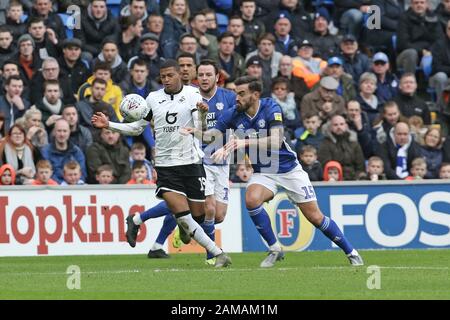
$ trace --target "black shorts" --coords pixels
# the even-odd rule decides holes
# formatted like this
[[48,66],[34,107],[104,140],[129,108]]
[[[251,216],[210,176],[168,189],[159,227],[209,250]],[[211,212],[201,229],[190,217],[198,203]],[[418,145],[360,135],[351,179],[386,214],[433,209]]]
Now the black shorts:
[[157,185],[156,196],[161,199],[164,192],[175,192],[186,196],[188,200],[201,202],[205,202],[205,191],[206,175],[202,164],[189,164],[191,165],[186,165],[167,167],[155,167],[157,174]]

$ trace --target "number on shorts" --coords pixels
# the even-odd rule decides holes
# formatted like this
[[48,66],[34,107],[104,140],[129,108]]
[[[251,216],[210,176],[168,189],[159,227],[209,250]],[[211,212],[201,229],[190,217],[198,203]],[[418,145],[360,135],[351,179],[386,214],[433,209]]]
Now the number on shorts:
[[310,199],[316,196],[315,195],[315,194],[313,186],[310,185],[306,187],[302,187],[302,188],[305,193],[305,199]]
[[198,179],[200,183],[200,191],[205,191],[206,178],[202,177],[199,177]]

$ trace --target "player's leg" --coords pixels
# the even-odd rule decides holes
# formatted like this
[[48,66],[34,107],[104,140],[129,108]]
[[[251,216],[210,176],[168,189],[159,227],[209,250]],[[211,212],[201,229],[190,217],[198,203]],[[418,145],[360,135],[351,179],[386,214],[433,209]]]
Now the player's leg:
[[167,214],[164,219],[163,224],[157,237],[152,247],[148,253],[148,258],[169,258],[169,255],[164,251],[163,246],[166,240],[176,227],[177,225],[175,217],[171,214]]

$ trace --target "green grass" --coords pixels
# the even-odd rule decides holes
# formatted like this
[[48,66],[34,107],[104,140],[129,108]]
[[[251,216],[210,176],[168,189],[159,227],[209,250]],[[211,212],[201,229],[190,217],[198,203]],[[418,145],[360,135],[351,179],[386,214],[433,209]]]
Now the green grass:
[[[226,269],[217,269],[204,265],[204,256],[197,254],[178,254],[164,260],[150,260],[145,255],[99,256],[85,256],[0,258],[0,299],[164,299],[173,300],[196,299],[213,299],[217,300],[236,299],[284,299],[288,300],[309,299],[450,299],[450,250],[390,250],[386,251],[361,251],[366,263],[365,267],[351,267],[340,251],[316,252],[288,252],[285,259],[272,269],[262,269],[257,266],[264,257],[264,253],[251,253],[231,254],[233,265]],[[81,290],[69,290],[66,285],[68,277],[66,270],[69,265],[78,265],[81,270]],[[370,275],[366,272],[369,265],[381,266],[381,289],[369,290],[366,285]]]

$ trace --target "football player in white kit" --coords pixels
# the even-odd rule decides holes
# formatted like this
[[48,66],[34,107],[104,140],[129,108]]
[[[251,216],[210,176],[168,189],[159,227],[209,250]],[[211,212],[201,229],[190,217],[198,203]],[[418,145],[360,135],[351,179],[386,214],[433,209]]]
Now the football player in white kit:
[[[160,68],[160,78],[164,88],[149,94],[146,100],[149,107],[149,112],[145,118],[131,123],[111,123],[103,113],[96,113],[92,118],[93,125],[98,128],[108,128],[126,135],[139,135],[152,119],[154,120],[155,138],[156,143],[155,166],[158,175],[156,193],[158,197],[164,199],[175,217],[180,228],[195,240],[216,258],[215,267],[225,267],[231,264],[231,259],[212,241],[193,217],[202,217],[205,213],[205,173],[202,163],[203,153],[199,145],[199,141],[192,135],[181,134],[179,130],[185,127],[194,127],[200,130],[206,129],[206,110],[198,89],[190,86],[184,86],[181,81],[180,70],[176,60],[166,60]],[[136,215],[134,220],[131,216],[127,218],[127,224],[132,227],[136,238],[141,223],[139,215]]]

